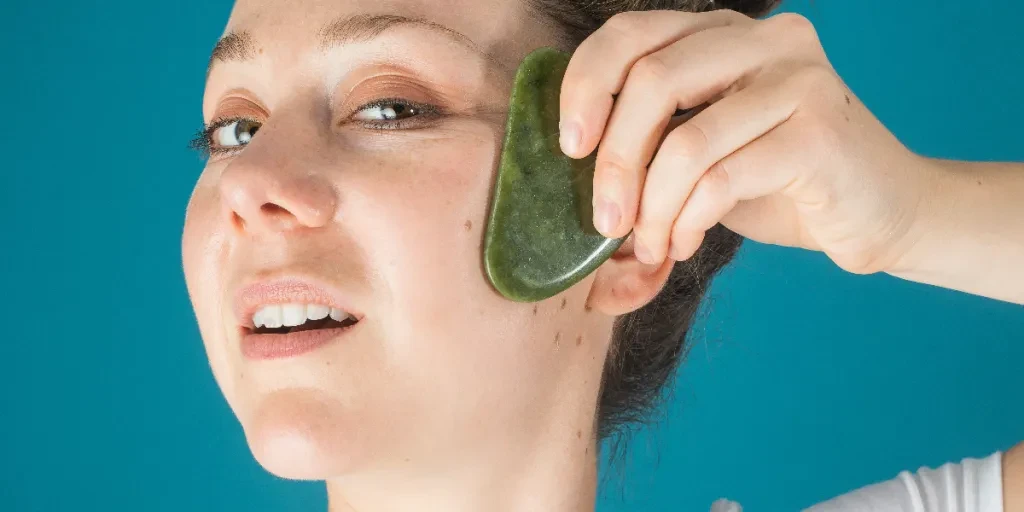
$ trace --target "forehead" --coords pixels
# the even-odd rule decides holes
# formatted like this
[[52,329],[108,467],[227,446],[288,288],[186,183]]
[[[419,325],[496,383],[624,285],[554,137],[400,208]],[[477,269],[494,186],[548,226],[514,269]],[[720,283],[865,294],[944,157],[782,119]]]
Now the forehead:
[[245,32],[253,37],[257,44],[273,44],[276,49],[290,48],[299,51],[318,44],[323,28],[335,19],[355,14],[396,15],[427,21],[453,30],[464,35],[489,56],[514,68],[519,59],[535,47],[553,44],[555,34],[547,24],[538,22],[538,18],[532,14],[527,0],[236,0],[225,33]]

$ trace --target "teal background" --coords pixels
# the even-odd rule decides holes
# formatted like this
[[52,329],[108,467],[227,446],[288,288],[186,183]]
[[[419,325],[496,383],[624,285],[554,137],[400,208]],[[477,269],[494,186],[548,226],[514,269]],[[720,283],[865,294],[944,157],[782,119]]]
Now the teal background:
[[[183,281],[179,241],[185,204],[203,163],[185,145],[201,122],[200,107],[206,58],[230,11],[230,2],[221,0],[32,2],[5,0],[0,7],[0,219],[0,286],[7,319],[0,342],[0,510],[215,511],[325,510],[322,484],[285,481],[268,475],[251,459],[241,432],[210,375]],[[819,254],[748,244],[714,290],[716,300],[695,335],[696,348],[681,374],[664,425],[635,439],[622,478],[609,475],[598,510],[706,510],[718,496],[738,500],[750,511],[793,510],[905,470],[1005,449],[1024,437],[1021,367],[1024,356],[1024,308],[879,276],[845,275]],[[1009,0],[973,2],[906,0],[899,2],[792,1],[786,7],[811,17],[836,68],[859,96],[910,148],[933,156],[985,160],[1024,160],[1021,129],[1024,38],[1017,4]]]

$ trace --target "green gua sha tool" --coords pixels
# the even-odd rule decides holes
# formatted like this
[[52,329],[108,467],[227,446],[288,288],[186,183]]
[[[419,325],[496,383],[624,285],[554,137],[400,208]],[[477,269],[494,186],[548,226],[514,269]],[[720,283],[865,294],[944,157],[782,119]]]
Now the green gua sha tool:
[[575,160],[563,154],[559,144],[559,98],[562,80],[570,55],[552,48],[541,48],[528,55],[519,66],[512,91],[506,131],[484,244],[484,261],[488,278],[497,291],[507,298],[519,302],[533,302],[552,297],[574,285],[595,270],[617,250],[626,238],[608,239],[594,229],[592,205],[595,152],[583,159]]

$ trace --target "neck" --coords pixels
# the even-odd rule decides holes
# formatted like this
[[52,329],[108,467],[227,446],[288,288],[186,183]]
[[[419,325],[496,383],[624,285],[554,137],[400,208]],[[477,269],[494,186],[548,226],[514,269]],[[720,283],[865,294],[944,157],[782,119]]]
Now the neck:
[[458,454],[457,459],[444,467],[422,468],[414,472],[400,469],[353,474],[327,480],[328,512],[402,512],[426,510],[443,510],[447,512],[478,512],[482,510],[497,512],[512,512],[541,510],[549,512],[594,512],[596,501],[598,454],[594,419],[596,396],[586,398],[554,394],[548,415],[537,423],[525,422],[517,427],[513,438],[491,439],[471,454]]
[[601,368],[588,365],[589,361],[604,362],[604,357],[589,356],[581,352],[582,363],[564,365],[565,372],[558,381],[530,402],[531,411],[507,422],[497,422],[498,428],[484,428],[467,441],[466,448],[443,454],[447,461],[421,465],[414,462],[416,469],[389,466],[375,471],[359,471],[327,480],[328,512],[416,512],[424,510],[442,510],[446,512],[509,512],[532,511],[559,512],[594,512],[596,504],[598,461],[596,418]]
[[562,442],[548,439],[529,450],[509,450],[504,460],[479,460],[477,464],[469,464],[456,471],[430,475],[410,475],[406,473],[383,473],[327,480],[328,512],[400,512],[426,510],[443,510],[451,512],[506,511],[594,512],[596,499],[597,471],[596,443],[577,439],[575,431]]
[[[440,510],[456,512],[543,510],[553,512],[594,512],[597,492],[597,458],[596,441],[587,441],[591,436],[584,432],[582,440],[577,437],[577,432],[570,432],[561,440],[549,438],[526,450],[511,444],[504,460],[479,460],[477,464],[469,464],[458,470],[430,475],[411,475],[407,473],[383,473],[336,478],[327,480],[328,512],[401,512],[425,510]],[[487,459],[498,454],[487,453]]]

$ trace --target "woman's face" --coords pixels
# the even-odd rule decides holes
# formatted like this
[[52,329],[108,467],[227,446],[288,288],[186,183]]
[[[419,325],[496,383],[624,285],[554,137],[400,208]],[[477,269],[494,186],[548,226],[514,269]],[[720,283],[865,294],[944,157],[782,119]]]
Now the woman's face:
[[[430,472],[435,475],[521,450],[545,436],[591,442],[594,401],[613,317],[587,311],[586,300],[594,278],[538,305],[509,302],[491,288],[482,269],[482,236],[503,133],[509,90],[517,62],[532,49],[555,43],[552,30],[525,13],[521,3],[501,0],[375,0],[299,1],[239,0],[225,31],[232,34],[215,52],[202,106],[205,122],[238,117],[249,119],[213,131],[214,151],[190,199],[183,237],[183,258],[187,284],[214,375],[243,428],[253,454],[269,471],[285,477],[320,479],[359,472]],[[315,337],[253,335],[253,315],[266,305],[296,303],[303,307],[279,310],[284,317],[331,306],[356,314],[358,322],[314,347],[301,344]],[[265,309],[261,321],[273,322],[274,308]],[[404,17],[434,24],[403,22]]]

